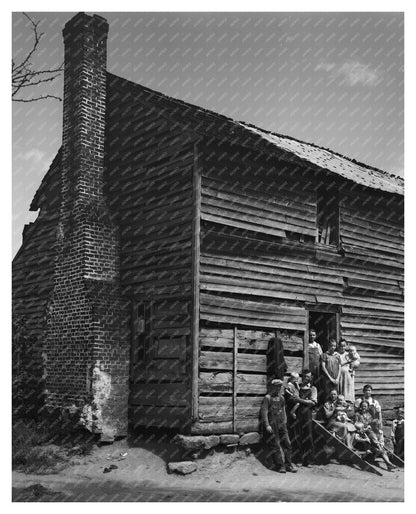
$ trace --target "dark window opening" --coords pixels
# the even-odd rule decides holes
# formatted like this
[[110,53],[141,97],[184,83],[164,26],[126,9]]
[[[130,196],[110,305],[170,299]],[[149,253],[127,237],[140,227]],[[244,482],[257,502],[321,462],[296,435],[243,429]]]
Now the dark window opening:
[[309,311],[309,330],[315,330],[317,336],[316,340],[321,346],[324,352],[328,349],[328,345],[330,338],[335,338],[338,342],[337,335],[338,337],[337,324],[337,314],[329,312],[323,312]]
[[317,242],[326,245],[334,245],[338,246],[339,242],[339,195],[337,187],[322,186],[318,188],[317,195]]
[[148,356],[150,330],[151,324],[151,306],[150,302],[141,302],[133,306],[132,319],[133,324],[132,329],[133,340],[132,349],[132,364],[133,364],[145,361]]

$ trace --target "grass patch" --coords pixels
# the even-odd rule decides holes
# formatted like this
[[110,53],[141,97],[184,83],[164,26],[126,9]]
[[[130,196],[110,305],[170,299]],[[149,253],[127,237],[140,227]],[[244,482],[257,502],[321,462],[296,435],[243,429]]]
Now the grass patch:
[[40,474],[57,473],[69,464],[72,457],[89,455],[92,451],[95,443],[95,437],[89,433],[83,431],[67,434],[54,430],[48,422],[23,421],[19,420],[14,423],[12,429],[12,469],[20,471]]

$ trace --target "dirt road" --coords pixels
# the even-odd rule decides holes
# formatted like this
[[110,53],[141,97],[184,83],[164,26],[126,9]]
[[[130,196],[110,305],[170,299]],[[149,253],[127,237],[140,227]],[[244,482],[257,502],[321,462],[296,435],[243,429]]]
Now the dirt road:
[[[168,447],[130,447],[124,442],[96,449],[91,456],[75,461],[68,467],[57,474],[39,475],[29,475],[13,472],[13,501],[150,502],[208,501],[225,502],[236,501],[243,502],[264,501],[277,502],[377,501],[386,502],[403,502],[404,471],[384,472],[382,477],[347,466],[335,463],[307,468],[300,468],[297,474],[278,474],[264,466],[254,455],[247,456],[243,451],[230,454],[219,452],[198,461],[198,471],[186,476],[169,475],[166,471],[166,463],[169,457]],[[118,467],[109,473],[103,473],[104,468],[112,463]]]

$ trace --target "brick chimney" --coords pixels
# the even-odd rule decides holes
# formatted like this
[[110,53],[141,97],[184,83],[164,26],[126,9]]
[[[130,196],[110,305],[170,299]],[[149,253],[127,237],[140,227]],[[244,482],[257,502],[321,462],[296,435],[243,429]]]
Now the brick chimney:
[[47,318],[47,335],[45,344],[46,406],[74,414],[85,427],[108,438],[127,433],[128,363],[128,344],[120,338],[119,250],[117,228],[104,193],[105,167],[104,154],[105,150],[106,72],[106,48],[108,24],[105,18],[78,13],[66,25],[63,31],[65,48],[64,98],[61,182],[61,202],[56,243],[57,249],[53,292],[50,300]]

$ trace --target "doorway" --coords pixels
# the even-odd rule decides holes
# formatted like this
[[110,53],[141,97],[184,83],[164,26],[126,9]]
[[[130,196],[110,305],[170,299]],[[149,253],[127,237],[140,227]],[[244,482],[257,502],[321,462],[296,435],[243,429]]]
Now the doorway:
[[338,341],[338,316],[336,312],[309,311],[309,330],[315,329],[317,336],[317,341],[321,346],[324,353],[328,348],[330,338],[334,338]]

